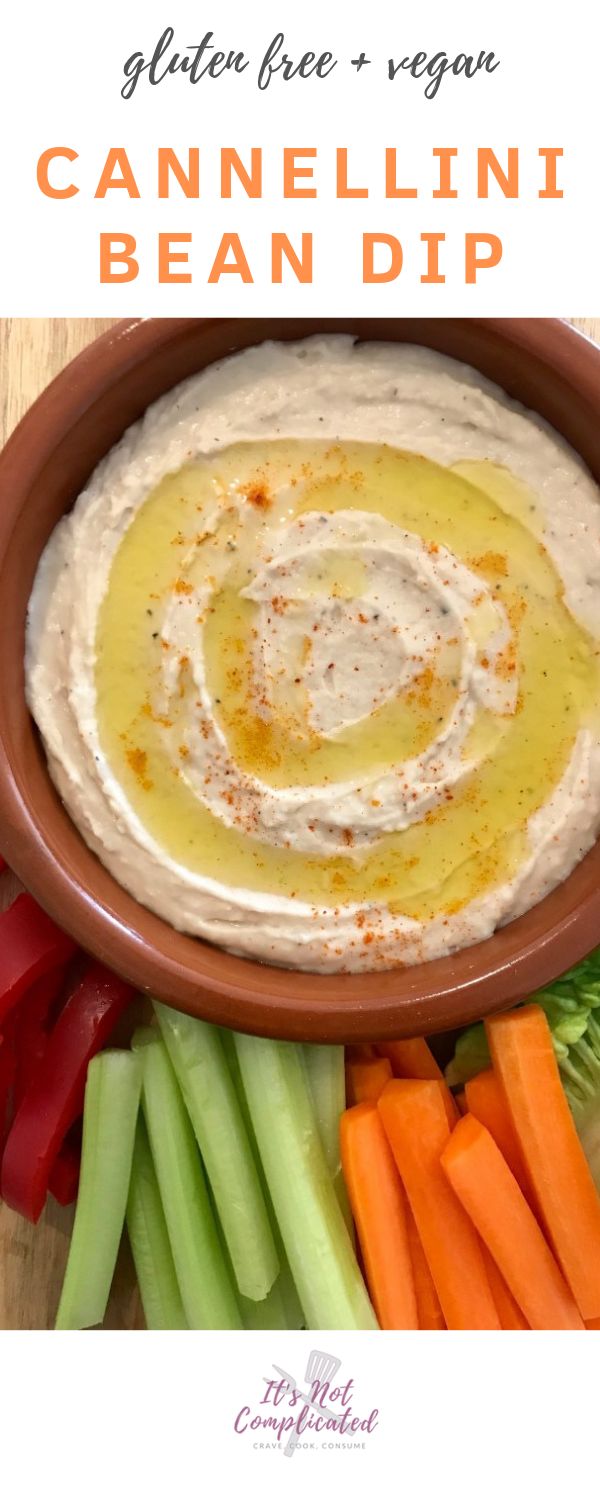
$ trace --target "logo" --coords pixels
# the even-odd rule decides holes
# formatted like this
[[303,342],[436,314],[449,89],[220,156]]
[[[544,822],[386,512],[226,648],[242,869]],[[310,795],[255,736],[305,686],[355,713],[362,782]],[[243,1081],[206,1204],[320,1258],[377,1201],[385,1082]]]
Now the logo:
[[367,1436],[378,1427],[379,1411],[374,1407],[366,1414],[356,1407],[355,1379],[338,1376],[342,1361],[337,1356],[318,1350],[311,1350],[302,1383],[277,1364],[273,1364],[274,1377],[263,1377],[265,1391],[255,1406],[243,1405],[234,1419],[234,1433],[251,1438],[255,1447],[282,1453],[287,1458],[291,1458],[297,1449],[325,1447],[365,1448]]

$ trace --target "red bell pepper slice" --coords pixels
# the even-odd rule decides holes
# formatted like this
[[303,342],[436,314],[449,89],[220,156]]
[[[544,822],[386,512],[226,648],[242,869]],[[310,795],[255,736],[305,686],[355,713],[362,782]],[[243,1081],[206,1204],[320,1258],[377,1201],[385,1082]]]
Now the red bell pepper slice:
[[7,868],[7,862],[0,852],[0,874]]
[[10,1123],[9,1115],[13,1095],[16,1067],[16,1052],[13,1020],[9,1017],[0,1040],[0,1154],[3,1150]]
[[73,1203],[77,1197],[80,1171],[81,1150],[73,1142],[65,1141],[53,1165],[49,1179],[49,1191],[58,1203],[65,1207]]
[[28,893],[21,893],[0,916],[0,1029],[6,1016],[36,980],[67,962],[76,951],[76,945],[50,918]]
[[50,1034],[43,1064],[36,1072],[15,1117],[4,1151],[0,1183],[0,1193],[9,1205],[33,1222],[37,1222],[45,1204],[51,1171],[67,1132],[82,1112],[88,1062],[106,1043],[115,1024],[135,992],[131,986],[98,963],[91,962],[68,999]]
[[46,1051],[50,1029],[50,1020],[52,1009],[61,994],[65,981],[65,969],[61,967],[38,979],[24,997],[14,1012],[16,1067],[14,1086],[14,1108],[16,1112]]

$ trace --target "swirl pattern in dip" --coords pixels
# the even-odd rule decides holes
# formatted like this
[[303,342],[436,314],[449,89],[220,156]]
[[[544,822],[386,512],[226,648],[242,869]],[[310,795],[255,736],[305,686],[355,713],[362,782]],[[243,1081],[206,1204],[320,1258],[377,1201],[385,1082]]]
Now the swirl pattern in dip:
[[566,875],[592,842],[600,821],[599,687],[600,510],[598,492],[582,464],[552,431],[464,367],[421,349],[355,344],[341,338],[253,349],[215,367],[164,397],[110,454],[46,549],[35,586],[28,628],[27,689],[59,789],[89,843],[134,895],[179,927],[265,960],[327,971],[409,964],[475,941],[532,904]]

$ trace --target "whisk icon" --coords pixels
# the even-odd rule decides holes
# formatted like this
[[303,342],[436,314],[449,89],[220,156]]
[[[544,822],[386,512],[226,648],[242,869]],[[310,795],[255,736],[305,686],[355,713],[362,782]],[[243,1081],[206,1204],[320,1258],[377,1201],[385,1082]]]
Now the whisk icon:
[[[342,1360],[323,1351],[312,1350],[308,1357],[304,1379],[307,1385],[307,1390],[302,1392],[306,1404],[319,1415],[339,1420],[339,1415],[316,1403],[310,1399],[310,1393],[316,1382],[320,1384],[332,1380],[340,1367]],[[301,1435],[296,1429],[290,1433],[283,1455],[291,1458],[300,1441]],[[292,1390],[301,1390],[294,1378],[275,1364],[274,1368]]]

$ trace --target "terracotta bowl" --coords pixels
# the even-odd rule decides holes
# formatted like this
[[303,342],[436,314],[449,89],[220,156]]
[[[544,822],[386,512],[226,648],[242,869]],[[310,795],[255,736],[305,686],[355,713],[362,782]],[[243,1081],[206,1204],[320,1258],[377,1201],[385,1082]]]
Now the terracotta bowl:
[[0,708],[0,816],[3,849],[12,867],[43,905],[83,946],[141,987],[190,1012],[231,1027],[284,1038],[320,1041],[362,1040],[415,1034],[454,1027],[510,1003],[559,974],[600,940],[600,843],[551,896],[484,942],[443,959],[401,971],[334,977],[303,974],[237,958],[207,943],[179,934],[127,894],[89,851],[55,793],[24,697],[23,649],[26,608],[39,556],[56,522],[74,500],[98,461],[155,398],[184,378],[230,352],[269,338],[290,339],[325,330],[350,332],[361,338],[421,343],[467,361],[545,417],[576,447],[600,482],[600,351],[567,326],[552,320],[155,320],[120,323],[72,362],[31,408],[0,457],[0,600],[1,663]]

